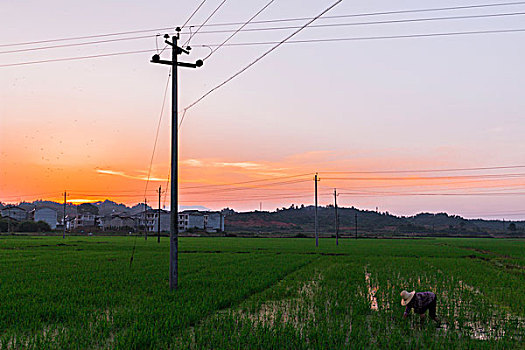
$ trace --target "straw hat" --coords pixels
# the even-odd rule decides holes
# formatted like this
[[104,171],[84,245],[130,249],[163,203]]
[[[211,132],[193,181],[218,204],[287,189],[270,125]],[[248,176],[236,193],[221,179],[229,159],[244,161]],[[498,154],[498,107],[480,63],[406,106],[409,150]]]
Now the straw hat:
[[402,298],[401,303],[402,306],[406,306],[411,301],[415,294],[415,291],[410,292],[410,293],[405,290],[403,290],[400,294]]

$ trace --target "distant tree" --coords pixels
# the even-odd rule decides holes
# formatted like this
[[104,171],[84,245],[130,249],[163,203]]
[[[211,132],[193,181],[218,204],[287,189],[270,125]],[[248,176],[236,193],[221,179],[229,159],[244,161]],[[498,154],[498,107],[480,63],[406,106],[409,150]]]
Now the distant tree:
[[35,221],[23,221],[18,225],[17,230],[19,232],[42,232],[49,231],[51,230],[50,225],[43,221],[33,222]]
[[32,221],[25,221],[21,222],[17,229],[18,232],[38,232],[38,225],[36,222]]
[[49,224],[43,221],[38,221],[37,223],[38,231],[41,232],[51,231],[51,228]]
[[88,214],[97,215],[99,214],[99,210],[98,207],[90,203],[83,203],[79,205],[77,209],[79,214]]
[[0,220],[0,232],[7,232],[8,230],[8,224],[7,220],[1,219]]
[[512,231],[516,231],[517,230],[516,225],[515,223],[510,223],[508,227],[508,230]]

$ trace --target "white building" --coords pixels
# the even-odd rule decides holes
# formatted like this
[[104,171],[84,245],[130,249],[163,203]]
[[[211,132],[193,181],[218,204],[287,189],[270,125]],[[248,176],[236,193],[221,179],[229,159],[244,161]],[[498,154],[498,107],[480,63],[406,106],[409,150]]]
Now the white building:
[[207,232],[217,232],[224,231],[224,216],[219,212],[203,212],[196,210],[187,210],[178,214],[179,231],[183,232],[191,229],[204,230]]
[[200,212],[196,210],[186,210],[178,214],[179,231],[182,232],[186,231],[190,229],[204,229],[204,215]]
[[206,212],[204,215],[204,229],[208,232],[220,232],[224,231],[224,217],[222,213],[218,212]]
[[[150,209],[145,212],[145,216],[146,220],[145,225],[148,232],[157,232],[158,228],[159,220],[159,209]],[[160,209],[160,232],[170,232],[170,212]]]
[[73,221],[73,225],[72,225],[74,229],[95,227],[97,224],[97,216],[93,214],[89,213],[82,213],[84,214],[79,214],[75,217]]
[[38,222],[39,221],[43,221],[47,223],[51,228],[52,229],[56,229],[57,223],[57,213],[54,209],[46,207],[41,207],[43,208],[38,208],[34,210],[34,221]]

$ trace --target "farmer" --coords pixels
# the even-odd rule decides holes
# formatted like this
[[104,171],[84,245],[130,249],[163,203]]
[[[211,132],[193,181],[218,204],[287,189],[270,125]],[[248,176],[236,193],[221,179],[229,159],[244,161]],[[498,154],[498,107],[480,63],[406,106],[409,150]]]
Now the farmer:
[[425,312],[429,309],[429,315],[435,322],[440,323],[436,316],[436,303],[437,299],[435,294],[432,292],[417,292],[413,291],[409,293],[405,289],[400,294],[402,299],[400,304],[407,307],[406,308],[402,318],[406,318],[409,314],[412,308],[414,309],[414,312],[420,315],[421,321],[423,321],[425,317]]

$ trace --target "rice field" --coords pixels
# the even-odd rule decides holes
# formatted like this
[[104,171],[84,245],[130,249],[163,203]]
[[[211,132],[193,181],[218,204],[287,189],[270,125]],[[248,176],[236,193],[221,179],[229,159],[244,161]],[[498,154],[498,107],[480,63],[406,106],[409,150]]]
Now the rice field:
[[[25,237],[2,236],[0,240],[0,349],[117,348],[135,349],[266,348],[308,349],[327,348],[519,348],[523,346],[525,331],[525,241],[486,239],[341,240],[336,248],[334,239],[321,239],[319,249],[311,239],[180,238],[179,291],[168,291],[168,241],[165,237],[159,245],[156,240],[128,237]],[[414,313],[404,320],[399,293],[403,290],[433,291],[438,297],[437,310],[439,326],[428,318],[422,322]],[[130,258],[135,242],[137,249],[130,269]]]

